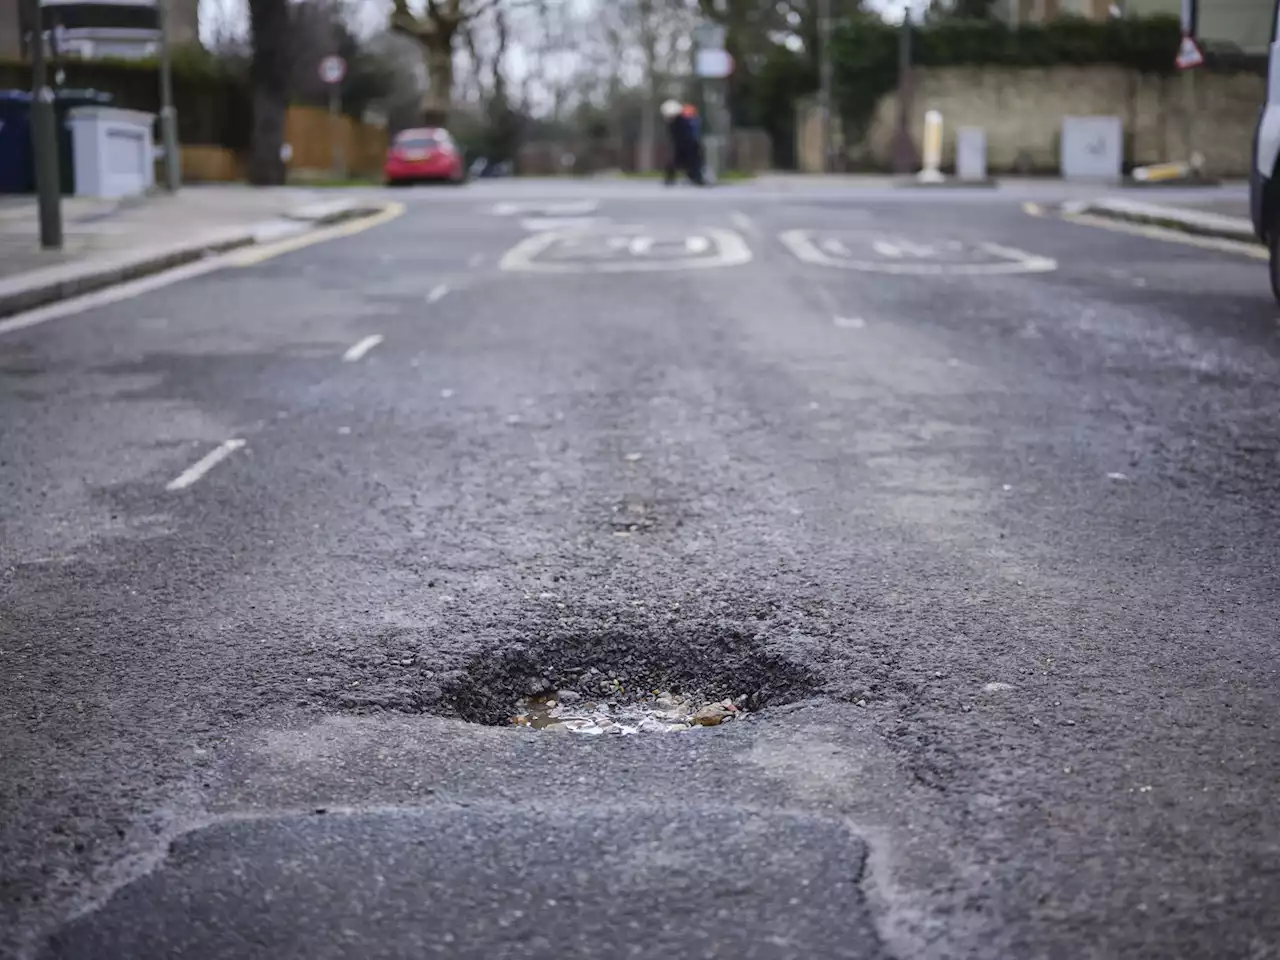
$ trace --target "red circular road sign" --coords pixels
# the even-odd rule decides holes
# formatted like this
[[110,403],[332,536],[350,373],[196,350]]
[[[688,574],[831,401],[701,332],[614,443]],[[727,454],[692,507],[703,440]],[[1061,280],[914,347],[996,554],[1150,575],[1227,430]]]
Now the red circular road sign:
[[340,83],[345,77],[347,69],[346,61],[342,57],[335,55],[330,55],[323,58],[319,63],[318,72],[321,79],[325,84],[334,85]]

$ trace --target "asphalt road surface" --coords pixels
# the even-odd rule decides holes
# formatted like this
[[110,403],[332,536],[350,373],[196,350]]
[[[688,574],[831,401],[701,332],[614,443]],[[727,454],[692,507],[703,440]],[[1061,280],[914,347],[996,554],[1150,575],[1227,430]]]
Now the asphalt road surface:
[[[1069,958],[1280,957],[1280,625],[1280,338],[1263,263],[1244,255],[1067,221],[1047,202],[1034,216],[1013,193],[662,188],[514,183],[395,193],[404,214],[360,233],[231,265],[0,336],[0,955],[38,958]],[[599,738],[511,727],[516,700],[543,686],[584,685],[587,669],[634,689],[748,697],[749,718],[709,729]]]

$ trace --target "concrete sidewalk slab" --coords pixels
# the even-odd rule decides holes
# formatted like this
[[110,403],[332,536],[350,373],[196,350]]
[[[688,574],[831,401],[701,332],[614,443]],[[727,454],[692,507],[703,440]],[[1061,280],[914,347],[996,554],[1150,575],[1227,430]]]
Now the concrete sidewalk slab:
[[1104,198],[1073,205],[1071,211],[1117,220],[1175,229],[1191,234],[1248,243],[1259,243],[1248,215],[1237,215],[1219,211],[1240,209],[1238,200],[1209,201],[1196,207],[1178,206],[1116,198]]
[[124,203],[68,199],[64,206],[66,242],[64,250],[52,253],[36,249],[35,203],[9,204],[0,213],[0,318],[163,271],[244,246],[278,240],[303,231],[379,212],[383,205],[375,199],[349,196],[317,201],[311,191],[221,188],[190,188],[173,197],[157,197]]

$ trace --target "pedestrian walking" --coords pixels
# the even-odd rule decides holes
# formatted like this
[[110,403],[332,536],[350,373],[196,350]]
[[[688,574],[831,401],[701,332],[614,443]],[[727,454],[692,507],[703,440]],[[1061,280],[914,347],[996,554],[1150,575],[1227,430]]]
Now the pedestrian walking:
[[659,110],[667,124],[671,143],[670,155],[665,171],[665,183],[669,186],[675,183],[680,172],[684,172],[691,182],[700,186],[704,184],[700,137],[701,124],[695,109],[672,99],[664,102]]

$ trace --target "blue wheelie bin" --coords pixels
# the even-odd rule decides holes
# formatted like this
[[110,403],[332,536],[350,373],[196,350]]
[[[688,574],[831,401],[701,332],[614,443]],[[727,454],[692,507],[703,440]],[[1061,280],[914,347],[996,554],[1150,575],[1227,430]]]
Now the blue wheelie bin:
[[22,194],[34,192],[34,165],[33,161],[30,117],[31,109],[31,95],[24,91],[0,91],[0,194]]

